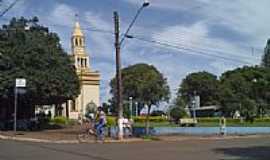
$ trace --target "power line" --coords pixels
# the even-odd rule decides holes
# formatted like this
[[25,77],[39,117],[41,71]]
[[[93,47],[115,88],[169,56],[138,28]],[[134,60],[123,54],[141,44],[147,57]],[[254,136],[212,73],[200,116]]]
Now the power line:
[[245,61],[232,58],[228,57],[225,57],[217,55],[207,53],[202,51],[196,50],[189,48],[181,47],[174,45],[164,42],[153,40],[149,40],[142,38],[136,37],[132,37],[135,39],[150,43],[156,44],[162,46],[169,48],[173,48],[174,49],[183,51],[187,51],[191,52],[189,51],[193,52],[189,54],[195,54],[209,57],[222,59],[227,61],[231,61],[244,64],[252,65],[252,63]]
[[11,9],[16,5],[19,0],[17,0],[13,1],[1,14],[0,12],[0,17],[2,17]]
[[[185,45],[181,44],[181,42],[176,43],[164,40],[163,40],[156,38],[159,42],[160,41],[174,45],[185,47],[190,48],[202,50],[209,52],[212,52],[221,54],[225,54],[233,56],[235,56],[235,54],[227,52],[222,51],[217,49],[217,46],[215,46],[210,48],[206,48],[210,46],[199,47],[195,45]],[[250,58],[254,59],[254,57],[246,56],[238,56],[236,57],[243,58],[247,58],[252,59]],[[258,59],[256,56],[255,59]],[[254,56],[254,54],[251,55]],[[211,48],[216,48],[214,49]]]
[[[189,54],[205,56],[209,57],[216,58],[239,63],[252,65],[252,63],[245,61],[228,57],[221,56],[214,54],[210,54],[206,52],[210,52],[219,53],[225,54],[229,54],[226,52],[202,48],[195,47],[193,46],[188,46],[193,48],[189,48],[180,44],[180,47],[179,44],[173,44],[172,42],[157,40],[150,40],[145,38],[132,36],[129,38],[134,38],[134,39],[150,43],[155,44],[169,48],[178,50],[182,51],[189,52]],[[82,27],[82,30],[88,31],[97,32],[104,34],[109,34],[113,35],[114,33],[113,31],[102,29],[94,28],[96,27],[90,28],[86,28]],[[51,24],[47,26],[66,28],[73,28],[65,25],[54,24]],[[123,33],[122,35],[124,35]],[[232,55],[231,53],[230,55]],[[240,56],[239,58],[241,58]],[[203,50],[205,51],[202,51]]]
[[[224,52],[212,50],[201,48],[188,48],[184,46],[178,46],[169,42],[167,42],[156,40],[149,40],[144,38],[132,36],[129,38],[133,38],[142,41],[150,43],[159,44],[157,45],[168,47],[166,48],[171,48],[187,52],[188,50],[190,54],[198,55],[221,59],[228,61],[237,62],[237,63],[246,64],[252,65],[252,63],[245,61],[232,58],[228,57],[221,56],[214,54],[210,54],[206,52],[204,52],[207,51],[218,53],[229,54],[226,52]],[[109,34],[113,35],[115,33],[112,31],[103,29],[91,28],[82,28],[83,30],[88,31],[98,32],[104,34]],[[63,25],[54,24],[52,25],[48,25],[51,26],[58,27],[73,28]],[[206,51],[202,51],[200,50],[204,50]],[[122,35],[124,35],[123,33]],[[196,49],[198,50],[195,50]],[[191,53],[190,52],[191,50]]]
[[[174,40],[178,41],[183,42],[185,41],[186,37],[190,37],[190,35],[195,35],[196,39],[199,40],[200,40],[200,44],[204,43],[202,44],[206,45],[205,44],[209,46],[213,46],[215,48],[220,47],[224,47],[221,45],[216,43],[214,44],[210,42],[209,41],[209,37],[204,35],[202,35],[194,34],[194,32],[185,30],[181,30],[181,33],[174,33]],[[238,44],[243,48],[250,49],[251,47],[254,48],[254,52],[256,50],[261,52],[262,50],[261,48],[250,45]],[[160,37],[164,36],[160,33],[156,32],[151,32],[153,33],[149,33],[156,36],[156,37]],[[196,43],[196,41],[192,41],[192,43]],[[136,35],[141,35],[139,34],[138,34]]]

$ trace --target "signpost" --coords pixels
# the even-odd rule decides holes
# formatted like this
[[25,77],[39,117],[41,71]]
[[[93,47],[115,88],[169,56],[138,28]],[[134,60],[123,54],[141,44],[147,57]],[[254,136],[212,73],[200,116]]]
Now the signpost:
[[18,94],[24,94],[25,92],[24,88],[26,87],[26,79],[16,79],[15,84],[15,88],[14,95],[15,93],[14,106],[14,134],[16,137],[17,125],[17,104]]

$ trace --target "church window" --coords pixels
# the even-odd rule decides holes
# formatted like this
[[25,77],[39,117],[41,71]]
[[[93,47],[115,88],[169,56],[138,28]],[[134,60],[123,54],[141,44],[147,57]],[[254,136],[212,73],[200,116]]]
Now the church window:
[[83,63],[83,59],[81,59],[81,67],[84,67]]
[[81,47],[82,45],[82,39],[80,37],[79,41]]
[[85,67],[88,67],[87,63],[87,59],[85,59]]
[[80,65],[80,58],[77,58],[77,63],[79,67]]
[[78,46],[78,39],[76,37],[75,42],[75,46]]

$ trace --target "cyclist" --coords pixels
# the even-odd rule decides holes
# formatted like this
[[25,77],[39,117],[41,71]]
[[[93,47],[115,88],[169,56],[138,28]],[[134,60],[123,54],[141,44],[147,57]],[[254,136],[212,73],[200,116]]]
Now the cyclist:
[[105,134],[106,120],[106,115],[104,111],[103,112],[102,107],[98,107],[97,114],[96,113],[97,117],[96,118],[97,122],[95,126],[97,138],[97,140],[102,140],[103,142],[105,138]]

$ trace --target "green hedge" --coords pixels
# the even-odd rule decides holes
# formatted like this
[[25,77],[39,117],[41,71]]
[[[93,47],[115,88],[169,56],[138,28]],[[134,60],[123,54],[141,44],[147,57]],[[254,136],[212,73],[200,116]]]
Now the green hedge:
[[58,116],[60,117],[56,117],[50,120],[50,124],[51,123],[59,125],[72,125],[76,123],[76,122],[77,121],[68,119],[65,117]]
[[[149,119],[150,122],[159,123],[164,122],[168,122],[168,121],[165,117],[159,116],[150,116]],[[109,116],[107,116],[107,126],[113,126],[117,125],[117,117]],[[145,123],[146,119],[146,117],[144,116],[136,116],[138,117],[133,117],[133,121],[136,123]]]
[[107,126],[109,127],[118,125],[117,124],[117,117],[109,116],[105,117],[107,118]]
[[268,118],[255,118],[254,122],[257,123],[255,122],[260,123],[270,123],[270,117],[266,117]]
[[[208,118],[197,118],[199,124],[200,123],[219,123],[220,122],[220,118],[218,117],[212,117],[214,118],[210,117]],[[229,123],[240,123],[240,119],[238,119],[226,118],[226,122]]]
[[[150,122],[160,123],[161,122],[167,122],[168,121],[165,117],[159,116],[150,116],[149,119]],[[146,116],[139,116],[137,117],[133,117],[134,122],[137,123],[144,123],[146,120]]]
[[[219,123],[220,119],[221,118],[215,117],[211,117],[207,118],[197,118],[198,122],[201,123]],[[256,118],[254,119],[254,123],[270,123],[270,117],[266,117],[268,118]],[[226,118],[226,122],[229,123],[240,123],[240,119],[238,119]]]

